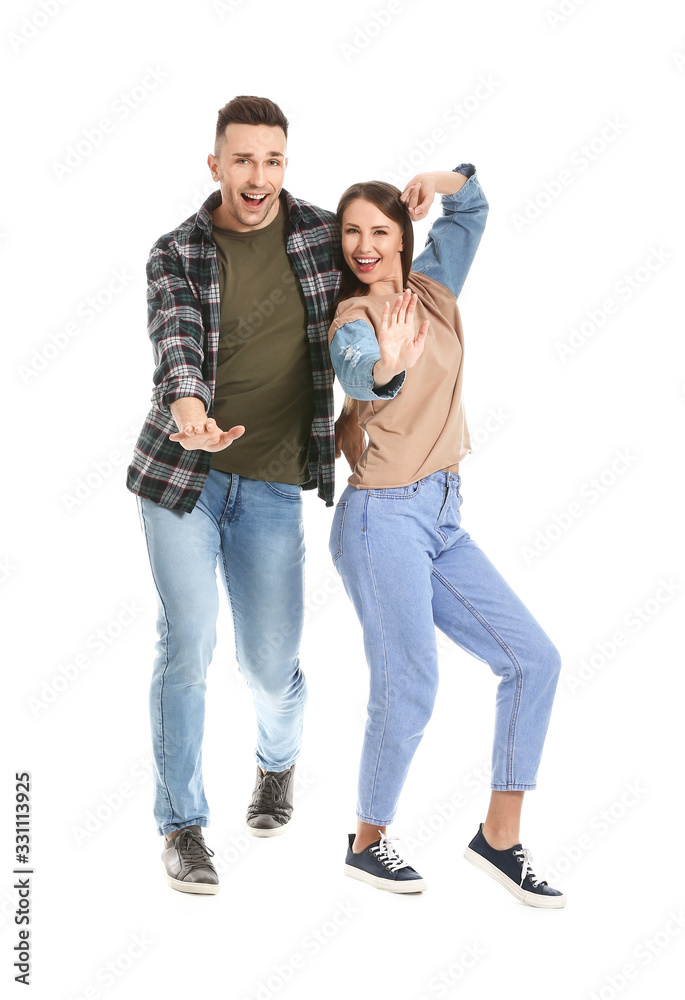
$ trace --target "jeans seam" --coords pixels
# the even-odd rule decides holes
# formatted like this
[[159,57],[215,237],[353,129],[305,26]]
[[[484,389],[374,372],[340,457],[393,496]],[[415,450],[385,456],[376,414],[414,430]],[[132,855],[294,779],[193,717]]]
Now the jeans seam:
[[522,669],[509,645],[505,641],[469,601],[452,586],[437,570],[433,569],[433,574],[476,618],[490,633],[504,650],[514,666],[516,672],[517,682],[515,691],[509,728],[506,771],[507,775],[507,786],[513,785],[513,752],[517,719],[520,702],[522,686]]
[[163,702],[163,693],[165,676],[168,668],[168,657],[169,647],[168,638],[170,625],[169,618],[155,575],[153,562],[141,505],[141,519],[143,523],[143,531],[150,561],[151,573],[157,594],[164,613],[166,629],[166,636],[164,644],[165,656],[165,664],[161,675],[159,695],[159,714],[161,734],[161,750],[162,772],[160,776],[167,799],[171,818],[169,822],[173,822],[174,809],[171,800],[170,792],[166,779],[164,725]]
[[240,670],[240,662],[238,650],[237,633],[237,623],[228,572],[223,541],[223,532],[221,532],[220,548],[227,594],[231,611],[234,639],[234,644],[236,661]]
[[385,713],[383,721],[382,734],[378,750],[370,797],[370,801],[373,802],[378,774],[380,766],[380,760],[387,729],[387,722],[389,707],[389,688],[387,664],[387,648],[384,633],[380,604],[369,546],[369,536],[367,531],[365,546],[378,615],[383,652],[384,678],[385,684]]

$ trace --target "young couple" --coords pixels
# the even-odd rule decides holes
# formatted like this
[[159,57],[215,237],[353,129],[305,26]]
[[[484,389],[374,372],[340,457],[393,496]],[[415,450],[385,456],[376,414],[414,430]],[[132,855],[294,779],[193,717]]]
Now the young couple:
[[[304,610],[302,489],[315,489],[328,506],[334,506],[334,459],[344,453],[353,471],[333,516],[329,550],[363,627],[370,682],[368,713],[359,774],[356,833],[349,833],[344,872],[375,887],[397,892],[420,892],[427,884],[403,859],[387,835],[411,761],[432,711],[438,685],[435,625],[498,674],[491,800],[486,818],[466,849],[466,857],[526,904],[563,907],[566,897],[533,874],[530,851],[520,843],[519,822],[524,791],[534,788],[560,667],[559,653],[536,621],[461,525],[459,462],[470,450],[462,402],[463,334],[456,302],[483,233],[488,207],[472,164],[416,175],[402,191],[382,182],[357,183],[344,192],[335,215],[294,197],[283,188],[288,123],[278,106],[263,97],[236,97],[220,110],[209,168],[220,187],[193,216],[155,242],[148,260],[148,327],[155,358],[153,401],[127,471],[127,488],[135,493],[158,599],[158,643],[149,697],[155,771],[154,808],[166,881],[180,891],[215,893],[220,883],[201,829],[210,824],[201,768],[207,670],[216,640],[217,562],[232,612],[238,665],[252,691],[257,720],[256,778],[246,820],[250,834],[267,837],[283,833],[292,817],[295,762],[299,755],[307,687],[298,656]],[[425,217],[436,193],[442,195],[442,213],[432,226],[424,251],[413,260],[413,221]],[[334,421],[333,384],[336,373],[347,396],[341,415]]]

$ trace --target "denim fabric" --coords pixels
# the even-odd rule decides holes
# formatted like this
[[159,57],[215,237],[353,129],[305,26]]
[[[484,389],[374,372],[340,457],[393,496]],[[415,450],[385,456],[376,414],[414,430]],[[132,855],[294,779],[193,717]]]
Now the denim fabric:
[[384,386],[374,387],[373,368],[381,356],[378,340],[372,327],[366,319],[356,319],[347,322],[336,331],[330,346],[331,357],[335,372],[345,393],[352,398],[370,401],[378,399],[391,399],[398,393],[406,379],[406,369],[397,374]]
[[[412,270],[423,274],[443,284],[456,298],[460,294],[484,232],[489,206],[473,164],[463,162],[452,170],[467,176],[468,180],[456,194],[441,196],[442,213],[433,223],[428,234],[425,249],[413,259]],[[376,335],[371,325],[364,319],[354,319],[337,328],[330,344],[331,359],[340,384],[347,395],[353,398],[368,401],[393,398],[401,389],[406,377],[406,371],[399,372],[386,386],[373,388],[373,367],[381,356]]]
[[358,786],[357,816],[364,822],[382,825],[391,823],[411,762],[432,713],[438,686],[438,661],[435,626],[501,678],[497,688],[491,788],[499,790],[534,790],[561,664],[559,652],[534,618],[461,524],[461,475],[440,470],[408,486],[384,489],[357,489],[349,485],[343,492],[334,513],[329,550],[364,630],[365,651],[370,673],[370,691]]
[[298,655],[304,615],[304,540],[301,486],[251,479],[211,469],[192,513],[172,510],[140,496],[136,497],[158,598],[157,640],[150,694],[150,712],[154,765],[154,814],[160,835],[194,824],[208,826],[209,812],[202,781],[202,746],[205,712],[206,673],[215,647],[218,606],[217,562],[232,612],[237,662],[252,692],[257,718],[256,762],[265,770],[283,771],[299,757],[307,690]]

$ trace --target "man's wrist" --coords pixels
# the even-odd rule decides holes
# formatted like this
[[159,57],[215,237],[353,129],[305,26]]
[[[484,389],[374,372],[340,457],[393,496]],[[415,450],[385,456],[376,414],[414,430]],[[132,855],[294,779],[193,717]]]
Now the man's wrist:
[[203,400],[196,397],[182,397],[169,404],[169,409],[176,423],[179,430],[183,430],[186,426],[206,421],[207,414]]

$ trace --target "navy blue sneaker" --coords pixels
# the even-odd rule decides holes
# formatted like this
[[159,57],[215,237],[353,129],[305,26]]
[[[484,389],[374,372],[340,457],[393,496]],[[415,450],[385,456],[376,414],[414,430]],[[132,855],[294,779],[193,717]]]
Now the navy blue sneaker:
[[547,908],[560,908],[566,904],[566,898],[563,893],[549,886],[547,882],[539,879],[533,874],[530,864],[533,859],[530,851],[519,843],[508,849],[495,851],[486,841],[482,832],[483,822],[478,831],[464,852],[465,858],[498,882],[521,901],[529,905]]
[[360,853],[353,852],[352,845],[355,839],[355,833],[348,834],[348,847],[345,866],[345,874],[351,877],[368,883],[377,888],[393,892],[412,893],[420,892],[427,888],[427,882],[410,866],[401,858],[390,842],[398,838],[389,838],[379,830],[380,839],[370,845]]

